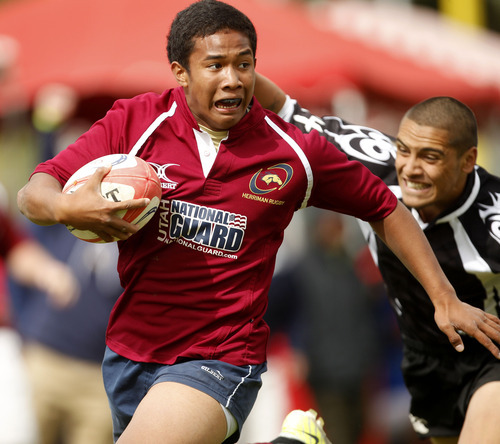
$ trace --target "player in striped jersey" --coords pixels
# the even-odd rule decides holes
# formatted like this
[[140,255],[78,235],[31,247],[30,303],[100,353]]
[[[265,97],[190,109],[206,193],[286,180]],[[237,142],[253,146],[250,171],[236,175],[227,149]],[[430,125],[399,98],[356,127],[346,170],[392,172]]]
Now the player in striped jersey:
[[[288,96],[276,85],[264,77],[258,76],[256,94],[263,104],[297,126],[304,132],[317,132],[332,142],[352,159],[358,160],[383,179],[397,197],[409,207],[427,237],[442,267],[461,300],[498,317],[500,306],[500,179],[477,165],[477,124],[474,114],[466,105],[450,97],[434,97],[415,105],[403,116],[396,139],[389,137],[374,129],[346,122],[335,116],[315,116]],[[383,276],[391,303],[397,316],[404,345],[403,375],[411,396],[410,419],[416,432],[423,437],[431,437],[434,444],[464,443],[497,443],[500,439],[500,361],[467,335],[462,335],[466,350],[458,354],[448,347],[447,340],[434,322],[434,308],[422,286],[407,272],[403,264],[391,253],[366,224],[361,224],[374,258]]]

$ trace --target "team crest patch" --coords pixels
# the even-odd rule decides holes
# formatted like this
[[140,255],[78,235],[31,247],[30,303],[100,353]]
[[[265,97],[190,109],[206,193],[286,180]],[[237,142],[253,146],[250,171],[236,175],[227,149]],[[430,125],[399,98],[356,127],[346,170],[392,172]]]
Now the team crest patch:
[[264,195],[276,190],[282,190],[289,182],[293,175],[293,170],[291,166],[287,164],[278,164],[266,169],[262,169],[255,173],[252,177],[249,184],[249,188],[252,193],[256,195]]

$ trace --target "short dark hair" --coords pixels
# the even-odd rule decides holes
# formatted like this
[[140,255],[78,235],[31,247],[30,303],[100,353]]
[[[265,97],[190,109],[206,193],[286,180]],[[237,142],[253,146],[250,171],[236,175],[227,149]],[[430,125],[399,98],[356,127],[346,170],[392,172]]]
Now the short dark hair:
[[408,110],[404,116],[420,125],[443,129],[448,131],[449,135],[449,145],[458,151],[458,154],[462,154],[472,147],[477,147],[478,142],[477,125],[476,117],[471,109],[466,105],[455,98],[443,96],[438,96],[422,101]]
[[167,39],[167,55],[170,63],[176,61],[189,71],[189,58],[194,48],[195,40],[197,38],[209,36],[223,30],[234,30],[240,32],[248,37],[254,57],[256,56],[257,36],[254,26],[248,17],[240,11],[232,6],[216,0],[201,0],[192,4],[188,7],[178,13],[172,23]]

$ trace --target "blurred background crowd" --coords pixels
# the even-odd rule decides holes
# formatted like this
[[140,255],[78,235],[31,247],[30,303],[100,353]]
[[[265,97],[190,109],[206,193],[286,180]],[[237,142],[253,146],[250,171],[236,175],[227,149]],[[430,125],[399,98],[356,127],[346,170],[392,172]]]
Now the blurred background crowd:
[[[115,99],[175,87],[165,54],[166,33],[175,14],[192,0],[0,0],[0,206],[22,236],[4,250],[0,281],[0,329],[10,333],[7,347],[0,336],[0,375],[13,374],[22,387],[9,398],[0,392],[0,444],[69,444],[111,442],[79,433],[77,424],[93,424],[92,428],[108,437],[110,424],[100,380],[99,364],[104,348],[104,332],[109,311],[120,290],[115,270],[116,246],[79,243],[62,227],[35,227],[28,224],[16,211],[15,196],[37,163],[67,146],[110,108]],[[435,95],[451,95],[472,107],[478,119],[480,140],[479,163],[495,174],[500,174],[500,154],[497,148],[500,131],[500,2],[496,0],[225,0],[250,16],[258,31],[257,69],[318,115],[331,114],[394,135],[404,111],[416,102]],[[384,287],[353,219],[316,210],[299,212],[286,234],[271,289],[268,319],[273,332],[269,350],[269,372],[264,375],[264,387],[241,438],[241,443],[270,439],[278,433],[284,416],[293,408],[316,408],[325,418],[327,432],[336,444],[405,444],[417,441],[407,419],[408,397],[399,372],[400,342],[396,324],[384,294]],[[17,264],[8,257],[24,241],[36,242],[44,252],[65,267],[73,281],[58,280],[74,298],[54,302],[50,289],[15,271]],[[25,433],[15,437],[6,434],[12,415]],[[16,416],[13,400],[27,399],[22,417]],[[77,380],[90,381],[76,393]],[[42,271],[47,262],[41,259],[36,267]],[[16,358],[21,368],[13,367]]]

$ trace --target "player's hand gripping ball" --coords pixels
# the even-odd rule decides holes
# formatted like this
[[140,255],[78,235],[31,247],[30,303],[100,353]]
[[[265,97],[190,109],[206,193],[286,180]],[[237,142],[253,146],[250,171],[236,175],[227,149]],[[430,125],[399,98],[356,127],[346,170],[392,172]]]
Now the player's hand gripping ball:
[[[72,175],[63,188],[63,193],[73,193],[79,188],[86,183],[99,167],[111,165],[112,169],[103,179],[101,183],[101,193],[103,197],[111,201],[118,202],[131,199],[150,198],[150,203],[146,207],[119,211],[117,216],[141,228],[152,218],[158,208],[162,193],[161,184],[155,171],[151,165],[142,159],[132,155],[122,154],[111,154],[96,159],[83,166]],[[98,243],[106,242],[93,232],[88,230],[80,230],[68,225],[68,230],[76,237],[87,242]]]

